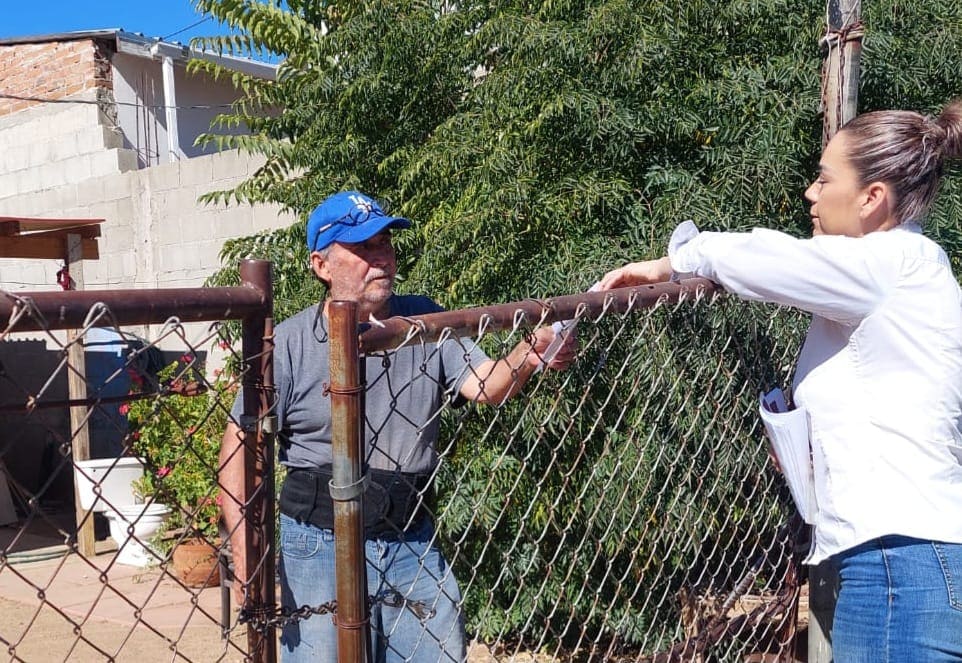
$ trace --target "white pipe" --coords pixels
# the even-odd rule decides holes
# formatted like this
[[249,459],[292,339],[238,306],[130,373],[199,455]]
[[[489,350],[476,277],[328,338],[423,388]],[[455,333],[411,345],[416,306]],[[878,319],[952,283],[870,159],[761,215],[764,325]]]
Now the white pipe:
[[166,123],[167,127],[168,162],[179,161],[184,155],[180,148],[177,122],[176,101],[173,59],[169,56],[164,56],[162,61],[163,85]]

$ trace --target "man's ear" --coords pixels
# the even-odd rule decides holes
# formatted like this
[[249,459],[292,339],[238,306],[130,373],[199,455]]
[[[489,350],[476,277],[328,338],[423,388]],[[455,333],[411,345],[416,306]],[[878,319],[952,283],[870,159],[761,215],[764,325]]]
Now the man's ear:
[[310,254],[310,262],[311,268],[315,275],[325,283],[330,283],[330,269],[326,257],[320,252],[315,251]]

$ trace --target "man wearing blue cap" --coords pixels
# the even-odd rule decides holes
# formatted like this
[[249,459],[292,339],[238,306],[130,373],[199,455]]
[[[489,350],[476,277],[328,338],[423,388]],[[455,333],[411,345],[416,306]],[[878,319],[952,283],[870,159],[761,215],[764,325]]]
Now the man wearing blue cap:
[[[499,360],[492,360],[469,339],[451,339],[443,343],[415,344],[365,359],[365,463],[370,482],[363,497],[369,596],[374,598],[370,616],[373,656],[375,661],[463,661],[466,648],[458,585],[435,543],[434,526],[424,500],[437,466],[438,412],[447,404],[465,400],[498,404],[515,394],[543,363],[541,358],[554,336],[550,328],[541,328]],[[324,384],[329,373],[326,314],[330,300],[357,301],[361,320],[436,313],[443,309],[428,297],[393,294],[397,264],[390,231],[411,227],[408,219],[387,215],[371,197],[350,190],[327,197],[310,215],[306,226],[311,272],[328,286],[327,299],[282,322],[275,330],[274,374],[280,461],[288,468],[280,496],[282,605],[290,609],[324,604],[335,599],[333,508],[328,486],[332,474],[330,401]],[[283,661],[336,661],[336,628],[329,617],[318,615],[284,626],[281,640]],[[221,482],[227,494],[241,494],[240,428],[229,423],[221,453]],[[556,369],[566,368],[574,358],[575,341],[567,340],[546,367]],[[239,531],[240,508],[232,499],[224,499],[225,520],[231,531]],[[232,412],[239,421],[240,399]],[[235,563],[246,569],[245,562],[235,555]]]

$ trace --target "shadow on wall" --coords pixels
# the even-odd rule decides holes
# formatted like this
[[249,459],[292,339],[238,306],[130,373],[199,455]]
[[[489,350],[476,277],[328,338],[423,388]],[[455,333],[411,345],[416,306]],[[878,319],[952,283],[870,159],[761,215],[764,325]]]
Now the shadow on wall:
[[[49,348],[45,339],[32,340],[8,340],[0,342],[0,471],[6,471],[16,492],[28,498],[37,498],[40,508],[46,511],[73,511],[74,498],[71,446],[71,431],[68,398],[68,370],[64,352],[57,348]],[[144,343],[132,336],[122,337],[113,329],[91,329],[84,336],[87,399],[102,398],[90,411],[87,423],[91,458],[108,458],[122,455],[124,438],[127,432],[127,420],[121,409],[123,397],[130,391],[131,381],[127,368],[129,362],[141,375],[153,375],[176,356],[153,347],[144,350]]]

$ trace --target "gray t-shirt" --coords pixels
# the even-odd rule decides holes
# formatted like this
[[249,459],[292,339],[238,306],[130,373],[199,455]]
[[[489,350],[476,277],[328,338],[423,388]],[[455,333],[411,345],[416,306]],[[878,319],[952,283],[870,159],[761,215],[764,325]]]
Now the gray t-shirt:
[[[436,444],[442,404],[457,398],[458,390],[470,371],[489,358],[472,340],[450,337],[440,344],[415,341],[397,350],[370,355],[365,358],[366,460],[370,467],[408,472],[430,472],[437,462]],[[276,409],[280,462],[289,467],[313,468],[331,462],[331,424],[330,395],[324,393],[324,386],[330,382],[327,322],[321,314],[319,305],[315,305],[282,322],[275,328],[274,379],[277,394]],[[410,316],[443,311],[440,306],[427,297],[394,295],[390,301],[392,315]],[[240,396],[233,407],[235,418],[243,410]]]

